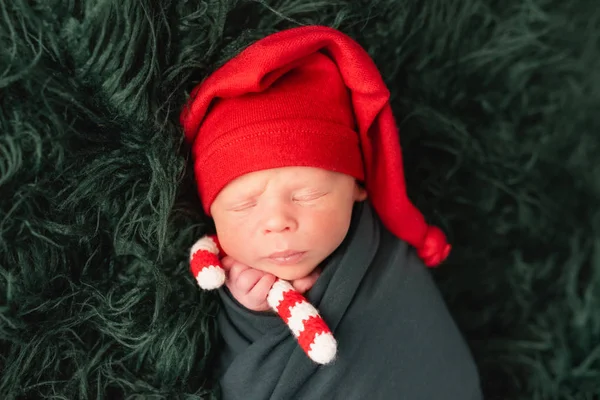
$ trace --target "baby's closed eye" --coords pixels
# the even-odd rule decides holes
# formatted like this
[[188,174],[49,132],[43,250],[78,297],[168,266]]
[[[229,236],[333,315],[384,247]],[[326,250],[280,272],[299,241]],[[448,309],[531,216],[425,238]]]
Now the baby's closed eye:
[[256,206],[257,202],[254,200],[250,201],[248,201],[234,206],[228,209],[228,211],[244,211]]
[[324,191],[306,191],[300,193],[294,194],[293,199],[295,201],[300,202],[304,202],[316,200],[323,197],[327,195],[328,193]]

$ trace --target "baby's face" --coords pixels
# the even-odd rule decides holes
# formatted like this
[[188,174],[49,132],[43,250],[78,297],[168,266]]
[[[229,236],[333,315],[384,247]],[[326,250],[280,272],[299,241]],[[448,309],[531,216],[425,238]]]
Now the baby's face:
[[308,275],[341,244],[349,229],[354,201],[364,201],[366,193],[351,176],[313,167],[285,167],[248,173],[230,182],[218,195],[211,206],[211,213],[215,223],[220,243],[226,253],[238,261],[286,280],[294,280]]

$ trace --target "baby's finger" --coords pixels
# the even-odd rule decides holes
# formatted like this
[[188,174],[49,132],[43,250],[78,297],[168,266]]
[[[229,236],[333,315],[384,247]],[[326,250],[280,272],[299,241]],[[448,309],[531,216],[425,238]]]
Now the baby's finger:
[[248,293],[249,296],[254,302],[258,303],[266,301],[266,299],[270,290],[277,279],[277,277],[266,272]]
[[259,281],[265,274],[265,272],[248,267],[240,273],[235,281],[235,284],[238,289],[244,293],[248,293]]
[[227,275],[227,280],[231,282],[231,283],[235,283],[243,272],[249,269],[250,269],[250,267],[244,264],[237,262],[234,261],[230,264],[229,269]]
[[228,256],[226,256],[221,259],[221,264],[222,268],[226,271],[229,271],[235,262],[235,261],[232,257]]

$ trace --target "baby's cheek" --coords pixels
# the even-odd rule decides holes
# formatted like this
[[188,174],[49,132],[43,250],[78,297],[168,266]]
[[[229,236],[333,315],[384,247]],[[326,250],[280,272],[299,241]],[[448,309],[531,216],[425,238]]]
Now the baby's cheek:
[[219,239],[220,244],[226,254],[230,256],[238,261],[241,261],[240,258],[243,257],[243,251],[244,249],[242,243],[244,243],[243,236],[239,229],[233,229],[233,227],[225,226],[217,227],[217,235]]
[[340,237],[344,237],[348,229],[350,221],[351,214],[341,207],[343,209],[333,209],[313,216],[311,225],[312,225],[311,229],[318,244],[319,243],[337,241]]

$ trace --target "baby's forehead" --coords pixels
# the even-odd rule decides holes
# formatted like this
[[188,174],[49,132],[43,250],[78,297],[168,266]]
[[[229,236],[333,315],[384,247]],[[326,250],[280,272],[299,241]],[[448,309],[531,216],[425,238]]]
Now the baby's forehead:
[[256,183],[275,181],[284,183],[286,182],[309,183],[324,180],[332,180],[337,178],[339,173],[316,167],[294,166],[289,167],[284,167],[260,170],[241,175],[238,180],[248,183],[258,182]]
[[312,167],[284,167],[278,168],[259,170],[240,175],[226,186],[223,191],[228,195],[254,195],[263,190],[268,186],[272,186],[290,188],[297,188],[321,186],[328,187],[334,184],[341,174],[320,168]]

